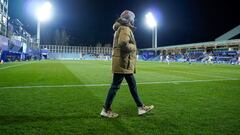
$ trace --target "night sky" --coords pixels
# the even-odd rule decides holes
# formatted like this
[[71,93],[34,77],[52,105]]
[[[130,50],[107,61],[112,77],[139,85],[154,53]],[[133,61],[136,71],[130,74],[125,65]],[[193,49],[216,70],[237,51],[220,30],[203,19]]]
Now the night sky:
[[[158,30],[158,46],[173,45],[187,43],[191,43],[209,41],[213,40],[222,34],[235,27],[240,24],[239,7],[238,0],[229,0],[225,1],[215,0],[51,0],[54,7],[54,16],[49,22],[42,24],[41,35],[43,44],[51,44],[53,37],[54,30],[61,28],[66,29],[67,33],[71,36],[71,45],[84,45],[96,44],[97,42],[108,43],[112,43],[113,33],[112,26],[114,22],[125,8],[131,10],[136,13],[136,25],[137,29],[135,33],[136,38],[139,48],[147,48],[151,47],[151,30],[146,27],[144,19],[145,19],[145,15],[148,11],[152,11],[157,17],[159,23]],[[34,15],[34,3],[39,0],[9,0],[9,15],[13,18],[18,18],[22,21],[26,28],[32,35],[36,35],[36,19]]]

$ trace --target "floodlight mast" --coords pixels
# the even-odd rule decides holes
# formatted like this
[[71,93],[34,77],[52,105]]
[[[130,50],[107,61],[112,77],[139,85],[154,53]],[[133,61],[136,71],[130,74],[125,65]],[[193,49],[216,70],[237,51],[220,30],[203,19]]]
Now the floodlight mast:
[[45,1],[37,10],[37,14],[36,12],[37,18],[37,42],[39,49],[40,47],[40,39],[41,41],[40,37],[41,23],[42,22],[44,22],[50,19],[51,18],[52,10],[52,6],[50,2],[49,1]]
[[152,30],[152,48],[157,48],[157,22],[152,13],[150,12],[148,13],[147,13],[145,17],[146,17],[146,22],[149,28],[150,27]]
[[40,49],[40,29],[41,31],[40,26],[40,21],[38,21],[37,24],[37,44]]

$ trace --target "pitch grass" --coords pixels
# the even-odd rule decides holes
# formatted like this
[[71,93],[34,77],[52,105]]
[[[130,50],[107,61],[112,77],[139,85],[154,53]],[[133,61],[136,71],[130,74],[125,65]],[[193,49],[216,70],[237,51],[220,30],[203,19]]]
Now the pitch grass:
[[[168,65],[164,63],[150,62],[138,62],[136,78],[138,82],[156,82],[187,81],[176,83],[162,83],[158,84],[138,85],[140,95],[145,104],[155,104],[155,109],[149,114],[142,117],[137,116],[136,108],[127,86],[122,86],[115,99],[113,105],[113,110],[119,113],[120,117],[116,119],[106,119],[99,116],[109,86],[77,87],[49,88],[26,88],[24,89],[12,88],[7,89],[3,87],[26,86],[44,86],[61,85],[84,84],[111,84],[111,63],[102,61],[45,61],[43,62],[37,62],[27,63],[23,65],[1,69],[3,67],[20,64],[23,63],[15,63],[4,65],[0,65],[0,134],[61,134],[81,134],[86,135],[90,134],[97,135],[102,135],[106,134],[113,135],[138,135],[143,134],[148,135],[161,134],[192,135],[197,134],[208,135],[235,135],[240,134],[240,66],[226,65],[181,64],[177,63]],[[190,82],[196,80],[215,80],[217,81],[195,82]]]

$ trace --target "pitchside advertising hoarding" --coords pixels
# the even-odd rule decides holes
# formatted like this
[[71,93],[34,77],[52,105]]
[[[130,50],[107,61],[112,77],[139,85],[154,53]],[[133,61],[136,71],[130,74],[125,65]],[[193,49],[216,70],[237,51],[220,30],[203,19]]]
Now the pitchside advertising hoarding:
[[0,47],[2,50],[3,51],[7,51],[8,49],[8,38],[4,37],[6,36],[1,36],[0,34]]
[[47,48],[43,48],[45,49],[41,49],[41,54],[44,55],[48,55],[49,51]]
[[236,51],[221,51],[217,52],[213,52],[214,55],[218,55],[227,56],[234,56],[240,54]]
[[155,56],[155,51],[143,51],[142,56],[144,60],[149,60],[147,59],[151,58]]

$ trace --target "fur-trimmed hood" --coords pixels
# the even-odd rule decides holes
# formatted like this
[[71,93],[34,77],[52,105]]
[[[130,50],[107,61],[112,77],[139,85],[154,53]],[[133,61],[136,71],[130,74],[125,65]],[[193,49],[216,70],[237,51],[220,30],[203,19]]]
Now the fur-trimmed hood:
[[113,28],[114,31],[118,31],[116,30],[121,26],[127,26],[131,28],[133,32],[134,30],[135,32],[136,27],[132,25],[129,21],[130,20],[128,20],[124,18],[118,18],[120,19],[116,19],[118,20],[114,23]]

